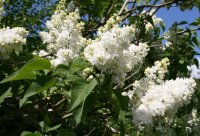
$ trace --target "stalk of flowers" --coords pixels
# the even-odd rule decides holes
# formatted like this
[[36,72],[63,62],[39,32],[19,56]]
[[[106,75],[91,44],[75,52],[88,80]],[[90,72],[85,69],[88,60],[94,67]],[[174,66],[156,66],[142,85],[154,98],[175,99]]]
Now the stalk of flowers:
[[145,9],[140,15],[140,17],[144,18],[151,17],[152,21],[146,20],[146,19],[144,20],[145,34],[144,38],[148,41],[153,39],[154,37],[154,32],[155,28],[158,28],[164,24],[163,20],[160,18],[158,18],[155,14],[154,16],[155,9],[153,9],[149,12],[148,13]]
[[95,40],[91,41],[89,45],[85,48],[84,53],[85,58],[94,66],[95,66],[103,73],[112,74],[113,76],[113,81],[114,83],[118,83],[124,80],[126,76],[126,73],[131,71],[138,63],[142,62],[144,57],[146,56],[149,49],[148,50],[148,46],[146,43],[132,44],[133,40],[135,40],[135,36],[136,30],[134,26],[124,26],[120,27],[116,22],[117,22],[121,19],[117,18],[111,17],[108,21],[106,25],[98,30],[97,37]]
[[164,120],[158,120],[164,118],[168,120],[169,121],[171,121],[177,110],[183,106],[184,105],[189,103],[192,95],[193,94],[195,90],[194,89],[196,85],[194,79],[190,78],[178,78],[175,80],[168,80],[164,81],[165,74],[168,72],[167,68],[169,64],[169,58],[165,58],[160,61],[155,61],[154,66],[146,68],[144,73],[145,77],[133,83],[133,90],[128,91],[128,96],[129,96],[133,112],[133,116],[134,122],[140,128],[144,128],[145,125],[150,125],[154,124],[154,121],[165,122]]
[[17,53],[22,50],[22,45],[26,43],[26,38],[24,37],[26,37],[28,33],[25,29],[20,27],[16,27],[11,29],[8,27],[6,28],[0,29],[0,47],[1,45],[0,55],[2,59],[8,59],[11,52],[14,51],[16,52],[14,53]]
[[193,108],[195,109],[192,109],[192,111],[190,115],[188,116],[187,120],[187,124],[186,131],[190,133],[193,132],[193,134],[194,134],[198,135],[200,133],[200,129],[199,122],[200,124],[200,119],[197,109]]
[[[151,67],[147,67],[144,72],[145,75],[146,76],[139,80],[137,80],[131,85],[133,88],[133,90],[130,90],[128,93],[129,98],[133,100],[134,99],[141,99],[141,97],[143,97],[146,92],[150,87],[164,82],[164,78],[166,73],[168,72],[169,60],[168,58],[165,58],[160,61],[156,61],[154,62],[154,66]],[[137,98],[133,98],[133,96],[134,94],[134,97],[138,97]]]
[[149,89],[147,91],[140,101],[140,104],[137,109],[133,111],[133,115],[134,121],[136,124],[140,126],[140,125],[153,124],[154,117],[159,116],[165,116],[169,118],[172,118],[173,116],[179,108],[190,102],[191,97],[195,90],[194,89],[196,85],[194,79],[190,78],[178,78],[175,80],[168,80],[163,83],[162,84],[153,86]]
[[154,27],[159,27],[160,24],[163,23],[162,19],[157,17],[158,16],[154,15],[155,9],[153,9],[149,12],[145,11],[142,12],[142,14],[146,14],[150,16],[152,16],[152,18],[153,24],[152,24],[149,22],[147,22],[145,26],[146,32],[152,31]]
[[48,54],[54,54],[54,56],[49,57],[50,61],[51,61],[52,65],[56,66],[63,63],[68,65],[69,62],[74,58],[78,56],[82,47],[81,41],[82,41],[81,31],[83,28],[83,23],[78,21],[80,18],[78,9],[75,9],[74,5],[73,3],[69,3],[67,8],[66,9],[64,5],[66,0],[62,0],[59,4],[54,14],[52,15],[51,20],[46,22],[46,25],[48,29],[48,32],[41,32],[40,34],[43,40],[44,41],[42,42],[47,44],[47,50],[45,51],[43,50],[39,52],[39,56],[44,56]]

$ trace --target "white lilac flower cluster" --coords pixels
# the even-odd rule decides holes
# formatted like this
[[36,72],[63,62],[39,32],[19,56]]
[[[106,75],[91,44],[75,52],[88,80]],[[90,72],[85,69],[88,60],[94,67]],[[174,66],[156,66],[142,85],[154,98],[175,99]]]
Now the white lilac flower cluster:
[[160,17],[159,19],[155,14],[154,16],[155,9],[153,9],[149,12],[148,12],[144,10],[141,14],[141,16],[146,15],[151,16],[152,20],[152,22],[150,22],[147,20],[145,20],[144,24],[145,22],[145,34],[146,32],[145,38],[147,38],[147,40],[151,40],[153,38],[154,34],[154,30],[155,28],[159,28],[161,25],[162,23],[163,25],[163,21]]
[[0,46],[1,48],[0,53],[0,57],[3,59],[8,59],[11,52],[14,51],[17,53],[22,50],[22,45],[26,43],[26,37],[28,33],[25,29],[20,27],[16,27],[11,29],[9,27],[7,28],[0,29]]
[[[100,28],[100,29],[97,34],[97,38],[94,40],[85,48],[84,53],[85,58],[94,66],[95,66],[103,73],[113,74],[113,82],[118,83],[124,80],[127,72],[131,71],[138,63],[142,62],[144,57],[146,56],[149,49],[148,50],[148,45],[145,43],[140,43],[137,45],[131,43],[135,38],[135,28],[132,26],[125,26],[121,27],[120,28],[118,24],[114,24],[111,28],[110,24],[106,24],[104,28]],[[115,21],[109,21],[111,20],[107,21],[110,23],[111,22],[115,23]]]
[[148,89],[152,86],[156,85],[157,84],[163,83],[164,81],[165,74],[168,72],[169,60],[168,58],[165,58],[160,61],[156,61],[154,62],[154,66],[150,67],[148,67],[146,68],[144,73],[145,75],[145,77],[139,80],[137,80],[132,84],[133,88],[133,91],[129,91],[128,95],[131,100],[133,96],[133,94],[139,98],[143,97],[143,96]]
[[[41,56],[45,56],[49,54],[53,55],[55,56],[48,57],[53,65],[56,66],[60,64],[64,64],[68,65],[69,61],[78,56],[82,47],[81,40],[82,40],[81,31],[83,27],[84,24],[81,22],[79,23],[80,16],[79,15],[78,10],[74,7],[73,3],[69,3],[68,8],[67,6],[66,10],[64,6],[65,0],[62,0],[59,4],[55,13],[52,15],[51,20],[46,22],[46,25],[49,31],[47,32],[41,32],[40,34],[43,40],[44,41],[42,42],[47,44],[47,50],[45,51],[43,50],[39,52],[40,57]],[[73,12],[71,11],[76,10]]]
[[200,79],[200,57],[195,58],[199,61],[198,62],[199,66],[198,67],[195,65],[187,66],[188,71],[192,73],[189,73],[192,75],[190,76],[196,79]]
[[0,22],[2,18],[2,14],[4,13],[4,5],[3,4],[4,0],[0,0]]
[[147,22],[145,26],[146,32],[152,31],[154,27],[159,27],[160,24],[163,23],[162,19],[157,17],[158,16],[154,15],[155,9],[154,9],[149,12],[143,12],[149,15],[149,16],[153,16],[152,17],[153,24],[152,24],[149,22]]
[[154,62],[154,66],[150,67],[148,67],[146,68],[144,73],[147,78],[151,80],[151,83],[148,84],[153,84],[153,86],[156,82],[157,84],[162,83],[166,73],[168,72],[168,69],[167,69],[169,65],[169,59],[167,58],[165,58],[160,61],[156,61]]
[[145,75],[146,76],[138,81],[136,81],[132,84],[133,88],[133,90],[128,91],[128,96],[129,96],[132,108],[133,114],[134,123],[141,129],[148,125],[151,125],[155,122],[153,121],[157,121],[162,122],[159,119],[165,118],[164,122],[171,122],[173,117],[175,114],[178,108],[182,107],[184,105],[189,103],[192,95],[194,93],[194,89],[196,85],[194,79],[190,78],[178,78],[175,80],[168,80],[164,81],[165,74],[168,72],[167,68],[169,65],[169,58],[165,58],[160,61],[156,61],[154,66],[146,68],[144,72]]
[[153,117],[160,116],[173,116],[177,109],[183,106],[184,105],[189,103],[192,95],[195,90],[194,89],[196,85],[194,79],[190,78],[178,78],[175,80],[169,80],[159,85],[156,85],[150,88],[141,99],[141,103],[138,107],[134,112],[133,114],[135,123],[139,125],[146,124],[152,124],[153,122]]
[[186,127],[186,131],[189,133],[194,132],[192,133],[197,135],[200,134],[200,127],[199,123],[200,125],[200,120],[199,115],[197,109],[193,108],[195,109],[192,109],[192,111],[190,115],[187,119],[189,120],[187,122],[188,126]]

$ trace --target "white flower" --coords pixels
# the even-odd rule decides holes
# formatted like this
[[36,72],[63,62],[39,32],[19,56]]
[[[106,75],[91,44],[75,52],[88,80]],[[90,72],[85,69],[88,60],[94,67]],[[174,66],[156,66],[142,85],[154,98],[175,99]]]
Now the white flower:
[[68,7],[66,9],[64,6],[65,0],[61,0],[54,14],[52,15],[51,20],[46,22],[46,25],[49,31],[50,32],[42,32],[40,33],[42,40],[43,38],[43,43],[47,43],[47,50],[46,52],[50,54],[54,54],[54,56],[49,58],[51,61],[52,65],[56,66],[60,64],[65,63],[67,66],[71,60],[79,55],[82,45],[81,41],[82,41],[81,31],[83,27],[84,23],[78,21],[80,18],[78,11],[79,10],[75,10],[75,12],[71,12],[75,9],[73,3],[69,3]]
[[147,67],[144,72],[145,75],[146,76],[138,81],[137,79],[132,85],[133,86],[133,90],[130,90],[129,95],[130,93],[129,98],[132,99],[133,94],[136,94],[138,98],[141,98],[150,87],[164,82],[164,79],[165,75],[168,71],[167,66],[168,68],[169,63],[169,59],[167,58],[165,58],[160,61],[156,61],[154,62],[154,66],[151,67]]
[[41,50],[38,55],[41,57],[48,55],[48,53],[46,51],[42,50]]
[[169,63],[169,59],[167,58],[165,58],[160,61],[156,61],[154,62],[154,66],[150,68],[151,67],[146,68],[144,73],[146,77],[152,80],[157,83],[162,83],[165,75],[168,71],[167,66],[168,68]]
[[24,28],[18,27],[17,27],[10,29],[11,28],[6,28],[0,29],[0,45],[1,49],[0,51],[0,55],[2,59],[6,59],[9,58],[10,53],[13,51],[15,51],[15,53],[17,53],[22,50],[22,45],[26,43],[26,38],[24,37],[26,37],[28,33]]
[[148,50],[148,45],[145,43],[139,43],[139,45],[131,44],[131,43],[135,38],[135,28],[132,26],[126,26],[120,27],[117,25],[113,25],[110,29],[105,28],[107,29],[100,28],[104,30],[103,31],[99,30],[97,35],[98,37],[87,46],[84,51],[84,55],[87,60],[93,65],[95,66],[104,73],[114,74],[113,75],[113,82],[118,83],[116,82],[120,82],[124,80],[127,72],[131,71],[138,63],[142,62],[144,57],[146,56],[149,49]]
[[[134,120],[137,125],[145,124],[149,124],[153,123],[153,117],[158,116],[169,116],[169,117],[175,114],[178,108],[182,107],[184,104],[188,104],[190,101],[191,97],[195,90],[194,89],[196,85],[195,81],[191,78],[178,78],[175,80],[169,80],[159,85],[152,86],[151,88],[147,90],[145,94],[141,99],[141,103],[136,110],[133,111]],[[142,118],[139,116],[142,115]]]
[[197,58],[199,66],[198,67],[195,65],[187,66],[188,71],[192,72],[191,73],[191,77],[195,78],[196,79],[200,79],[200,67],[199,69],[200,65],[200,57]]

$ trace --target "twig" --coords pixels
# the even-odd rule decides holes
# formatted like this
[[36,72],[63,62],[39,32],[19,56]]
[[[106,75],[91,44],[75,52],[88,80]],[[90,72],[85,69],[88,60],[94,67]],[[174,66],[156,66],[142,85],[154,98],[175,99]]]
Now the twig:
[[106,125],[112,132],[117,133],[119,131],[117,130],[109,125],[110,124],[106,124]]
[[[197,28],[189,29],[175,33],[176,34],[181,34],[189,32],[194,31],[200,30],[200,27]],[[165,37],[163,36],[160,37],[155,40],[157,41],[161,40],[161,41],[166,39],[163,38]]]
[[114,87],[113,89],[115,89],[113,90],[117,89],[118,85],[119,86],[127,80],[129,79],[136,74],[137,74],[140,69],[141,69],[142,64],[141,62],[139,67],[133,74],[126,78],[126,79],[115,86]]
[[52,106],[54,107],[58,106],[60,104],[67,99],[65,98],[63,98],[63,99],[59,101],[55,104]]
[[129,1],[130,0],[125,0],[124,4],[123,5],[118,14],[119,15],[122,13],[126,6]]
[[181,34],[193,31],[200,30],[200,27],[192,29],[189,29],[175,33],[177,34]]
[[95,129],[94,127],[89,133],[84,136],[89,136]]
[[138,9],[143,8],[153,7],[156,8],[164,7],[168,5],[172,4],[179,1],[175,0],[170,2],[169,2],[157,5],[143,5],[135,7],[126,12],[119,14],[118,15],[120,16],[131,12]]
[[71,116],[73,116],[73,113],[69,113],[67,114],[63,116],[62,115],[62,119],[65,119]]

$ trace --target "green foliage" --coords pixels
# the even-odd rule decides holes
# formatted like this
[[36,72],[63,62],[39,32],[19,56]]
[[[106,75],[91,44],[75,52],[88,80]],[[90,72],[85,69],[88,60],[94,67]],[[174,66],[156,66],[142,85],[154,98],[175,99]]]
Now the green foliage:
[[[121,14],[118,15],[122,17],[122,23],[119,25],[136,25],[137,33],[134,43],[147,42],[150,50],[145,62],[129,73],[127,73],[127,79],[121,83],[112,83],[112,74],[105,74],[96,67],[87,62],[82,54],[78,57],[74,58],[68,65],[61,64],[56,67],[52,66],[49,60],[44,58],[54,57],[54,53],[42,58],[35,55],[27,54],[47,48],[45,44],[43,44],[39,35],[39,31],[46,30],[45,21],[49,19],[53,13],[58,1],[44,0],[36,0],[32,1],[24,0],[5,0],[5,13],[1,22],[0,27],[25,27],[30,33],[27,37],[27,44],[23,46],[23,51],[18,55],[13,52],[8,60],[0,60],[0,135],[5,136],[59,136],[92,135],[96,136],[103,135],[108,136],[112,135],[116,136],[135,135],[139,136],[150,135],[164,135],[164,132],[159,131],[158,128],[151,128],[146,132],[141,131],[133,124],[132,109],[129,96],[123,95],[132,89],[131,83],[144,77],[144,69],[151,66],[155,61],[168,56],[170,63],[169,71],[164,79],[174,79],[178,77],[189,77],[187,66],[196,63],[197,67],[199,65],[193,57],[198,54],[194,50],[195,47],[200,47],[197,31],[200,31],[200,19],[198,18],[190,24],[184,20],[180,22],[175,22],[168,31],[163,21],[158,28],[154,23],[152,15],[142,13],[143,10],[151,11],[153,7],[157,7],[156,13],[158,9],[167,8],[170,10],[173,4],[178,6],[182,10],[186,12],[194,8],[199,8],[199,0],[185,1],[178,0],[172,1],[166,0],[162,1],[167,5],[161,5],[159,0],[145,0],[128,1],[129,7],[123,9]],[[125,1],[123,0],[74,0],[75,5],[80,9],[81,20],[85,23],[83,33],[83,37],[94,39],[96,36],[97,29],[104,25],[109,18],[114,14],[118,14]],[[195,135],[197,132],[188,133],[185,129],[187,126],[187,118],[191,112],[192,108],[196,108],[199,115],[200,108],[198,103],[200,99],[199,87],[199,79],[197,79],[197,88],[194,97],[189,105],[186,105],[179,109],[175,117],[178,123],[167,126],[165,132],[172,130],[171,134],[176,135]],[[158,46],[164,46],[166,37],[161,34],[169,31],[173,37],[167,41],[172,44],[164,50]],[[147,32],[145,27],[146,23],[150,23],[153,27],[153,31]],[[83,74],[88,67],[91,71],[85,75]],[[67,0],[66,5],[71,1]],[[187,26],[184,30],[183,26]]]
[[88,84],[85,80],[81,79],[77,79],[77,81],[76,79],[72,85],[71,90],[71,106],[70,110],[73,110],[75,108],[87,98],[87,97],[95,87],[97,85],[97,81],[95,79],[93,80],[89,83]]
[[0,96],[0,105],[4,100],[4,99],[10,96],[12,96],[12,94],[11,89],[13,88],[10,88]]
[[34,133],[26,131],[25,131],[23,132],[22,132],[20,136],[43,136],[39,133]]
[[32,83],[25,93],[23,98],[20,100],[19,104],[20,108],[28,99],[30,97],[42,92],[56,85],[56,80],[57,82],[56,78],[51,77],[46,75],[42,75],[42,76],[37,77],[35,81],[33,82]]
[[35,79],[35,72],[38,70],[50,69],[51,65],[49,61],[44,59],[38,58],[40,57],[36,57],[30,60],[21,68],[17,71],[13,73],[6,78],[1,81],[1,83],[4,83],[17,80],[28,79]]

